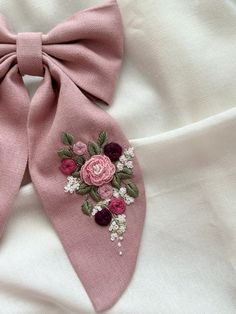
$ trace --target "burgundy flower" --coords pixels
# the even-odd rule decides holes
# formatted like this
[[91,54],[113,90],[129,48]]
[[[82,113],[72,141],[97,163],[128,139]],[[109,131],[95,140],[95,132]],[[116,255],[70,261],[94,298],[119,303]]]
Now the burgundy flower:
[[114,162],[115,161],[119,160],[119,158],[122,154],[122,147],[117,143],[112,142],[107,144],[104,147],[104,154],[110,158],[110,160]]
[[75,170],[77,167],[77,165],[75,161],[71,159],[62,159],[61,162],[60,169],[63,174],[68,175],[72,174]]
[[119,197],[120,198],[113,198],[110,202],[108,206],[109,209],[112,213],[117,214],[121,214],[125,211],[126,207],[125,200],[124,202],[123,198]]
[[98,211],[95,215],[95,221],[98,225],[102,226],[106,226],[110,224],[112,217],[111,213],[105,208],[104,208],[100,211]]

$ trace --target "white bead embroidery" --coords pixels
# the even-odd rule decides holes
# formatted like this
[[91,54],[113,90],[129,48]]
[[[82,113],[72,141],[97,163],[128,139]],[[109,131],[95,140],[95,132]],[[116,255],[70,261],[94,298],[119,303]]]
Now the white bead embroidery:
[[123,197],[125,196],[126,192],[126,188],[125,187],[121,187],[119,191],[119,195]]
[[[117,244],[119,248],[120,247],[123,245],[119,242],[123,240],[123,234],[125,233],[126,229],[126,216],[125,214],[121,214],[113,217],[111,223],[109,227],[109,231],[111,232],[111,241],[115,241],[116,239],[118,242]],[[119,254],[122,255],[122,251],[120,251]]]
[[68,176],[67,179],[67,183],[64,188],[64,192],[68,193],[68,192],[72,194],[73,193],[77,190],[78,190],[81,182],[79,179],[72,176]]
[[118,162],[116,166],[118,171],[122,171],[124,168],[124,164],[120,162]]
[[119,190],[115,188],[113,188],[113,197],[118,198],[120,194],[119,195]]
[[130,169],[134,168],[133,167],[133,163],[130,159],[130,161],[127,161],[125,164],[126,167]]
[[134,198],[130,196],[127,194],[125,194],[124,199],[126,204],[129,205],[132,203],[134,203]]
[[124,151],[124,155],[127,157],[132,157],[133,159],[134,155],[134,147],[130,147]]
[[133,169],[133,163],[131,159],[134,157],[134,149],[132,146],[124,151],[123,155],[121,155],[117,164],[116,165],[118,171],[122,171],[124,168],[125,167],[130,168],[128,169]]

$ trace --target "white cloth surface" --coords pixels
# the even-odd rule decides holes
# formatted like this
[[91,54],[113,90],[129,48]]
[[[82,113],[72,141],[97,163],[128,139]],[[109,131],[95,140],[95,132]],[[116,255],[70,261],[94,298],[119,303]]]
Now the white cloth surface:
[[[120,124],[135,148],[144,174],[147,196],[147,215],[136,269],[130,285],[118,301],[106,314],[236,314],[236,111],[235,105],[236,99],[236,1],[198,0],[119,0],[119,4],[123,18],[126,42],[124,63],[114,102],[108,111]],[[12,214],[0,243],[0,314],[47,314],[56,313],[93,314],[94,310],[86,293],[71,265],[54,230],[45,214],[32,183],[21,188],[12,210]],[[96,0],[67,0],[20,0],[0,1],[0,9],[15,32],[30,31],[41,31],[46,32],[59,22],[79,10],[105,2]],[[38,84],[39,79],[27,77],[26,82],[31,94]]]

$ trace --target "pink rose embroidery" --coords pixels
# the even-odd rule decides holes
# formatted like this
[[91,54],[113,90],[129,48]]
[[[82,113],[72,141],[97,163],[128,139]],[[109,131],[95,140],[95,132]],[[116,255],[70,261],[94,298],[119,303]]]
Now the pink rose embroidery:
[[89,160],[85,162],[85,164],[81,167],[80,174],[81,179],[87,184],[90,185],[101,186],[111,181],[116,170],[115,166],[107,156],[103,155],[93,155]]
[[98,188],[98,192],[101,198],[103,199],[107,199],[111,198],[113,194],[113,190],[112,186],[108,184],[105,184],[103,185]]
[[62,159],[61,162],[60,169],[65,175],[69,175],[73,173],[77,167],[77,165],[75,161],[71,159]]
[[73,145],[73,149],[74,153],[76,153],[78,155],[83,155],[87,150],[87,145],[84,143],[80,141],[79,141]]
[[126,206],[125,202],[123,198],[119,197],[120,198],[113,198],[110,202],[108,206],[109,210],[113,213],[118,215],[123,213],[125,211],[126,207]]

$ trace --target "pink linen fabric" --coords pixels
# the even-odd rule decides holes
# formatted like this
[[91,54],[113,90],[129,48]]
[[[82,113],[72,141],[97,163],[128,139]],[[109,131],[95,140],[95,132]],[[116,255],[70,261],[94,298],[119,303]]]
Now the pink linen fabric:
[[[99,312],[111,307],[119,298],[129,283],[134,271],[144,223],[146,206],[144,183],[137,159],[134,159],[135,171],[134,179],[140,190],[140,195],[127,211],[127,219],[128,225],[126,234],[124,255],[119,257],[110,240],[107,230],[97,225],[81,212],[80,208],[83,198],[76,195],[69,195],[63,192],[66,177],[58,170],[58,158],[56,152],[60,144],[60,135],[62,131],[67,131],[79,136],[80,140],[86,143],[104,129],[108,132],[110,138],[125,147],[129,147],[129,142],[119,126],[107,113],[97,106],[94,100],[100,100],[107,104],[111,104],[122,61],[123,51],[123,40],[122,23],[117,1],[111,0],[104,4],[80,11],[65,21],[54,27],[48,34],[36,33],[24,33],[14,34],[8,27],[3,17],[0,16],[0,164],[0,195],[1,199],[0,220],[0,235],[2,235],[10,214],[11,207],[19,189],[27,163],[33,182],[52,225],[56,230],[70,261],[83,284],[94,306],[95,310]],[[21,77],[25,74],[44,77],[31,102]]]

